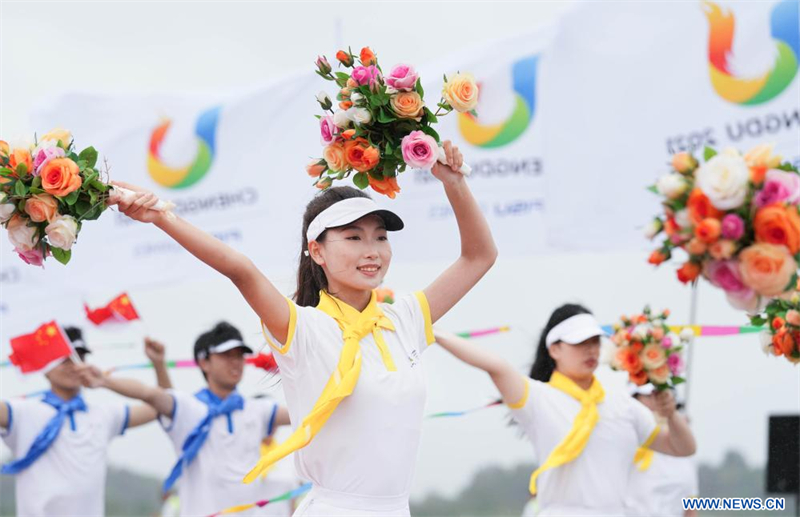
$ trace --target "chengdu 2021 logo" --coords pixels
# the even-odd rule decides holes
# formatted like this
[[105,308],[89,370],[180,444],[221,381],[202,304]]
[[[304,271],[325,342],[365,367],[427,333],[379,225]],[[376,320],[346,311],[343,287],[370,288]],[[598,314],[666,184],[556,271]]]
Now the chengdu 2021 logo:
[[163,161],[161,155],[161,147],[172,122],[168,119],[159,124],[153,131],[150,138],[147,164],[149,173],[153,180],[161,186],[173,189],[181,189],[189,187],[195,184],[205,176],[211,167],[216,153],[215,147],[216,133],[221,107],[217,106],[207,110],[199,115],[195,128],[195,135],[197,139],[197,150],[194,158],[189,164],[182,167],[174,167],[166,165]]
[[535,55],[515,62],[512,68],[512,79],[515,96],[514,108],[511,114],[504,122],[497,124],[482,124],[473,115],[466,113],[459,114],[458,124],[461,133],[465,140],[473,145],[484,148],[497,148],[511,143],[521,136],[529,126],[535,113],[536,89],[536,76],[539,56]]
[[798,14],[798,0],[783,0],[773,7],[770,18],[770,33],[776,48],[775,61],[767,72],[757,77],[738,77],[732,70],[731,63],[733,56],[732,48],[735,29],[735,17],[733,13],[712,2],[704,2],[703,6],[709,25],[709,35],[708,56],[711,82],[718,95],[729,102],[742,105],[755,105],[764,103],[774,98],[786,89],[797,74],[800,55],[800,18]]

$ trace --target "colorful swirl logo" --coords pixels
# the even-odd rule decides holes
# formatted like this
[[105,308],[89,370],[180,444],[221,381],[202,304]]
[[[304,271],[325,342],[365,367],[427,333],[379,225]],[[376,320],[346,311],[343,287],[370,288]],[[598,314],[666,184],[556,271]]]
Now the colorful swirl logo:
[[515,94],[515,107],[512,113],[503,123],[491,125],[482,124],[471,114],[459,114],[458,122],[460,131],[467,142],[476,146],[484,148],[496,148],[509,144],[521,136],[530,124],[535,112],[535,91],[537,67],[539,56],[535,55],[521,60],[515,63],[512,68],[513,87]]
[[770,19],[771,35],[777,48],[777,55],[772,69],[758,78],[742,78],[734,76],[730,69],[729,59],[732,54],[735,21],[734,16],[730,11],[725,11],[713,2],[704,2],[703,7],[709,23],[709,63],[711,82],[717,93],[724,99],[730,102],[743,105],[757,105],[771,100],[787,88],[797,73],[800,54],[800,20],[797,0],[783,0],[774,7]]
[[161,147],[171,123],[169,118],[156,127],[152,133],[150,140],[147,166],[152,179],[161,186],[174,189],[181,189],[190,187],[204,177],[211,167],[215,154],[215,138],[221,107],[217,106],[207,110],[199,116],[195,130],[198,148],[196,156],[190,165],[183,167],[170,167],[163,163],[160,154]]

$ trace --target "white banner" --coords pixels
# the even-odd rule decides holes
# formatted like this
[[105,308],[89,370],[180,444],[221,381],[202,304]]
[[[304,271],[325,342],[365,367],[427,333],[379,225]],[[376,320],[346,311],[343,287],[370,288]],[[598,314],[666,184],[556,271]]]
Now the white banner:
[[640,231],[659,211],[658,198],[644,189],[667,170],[671,153],[709,146],[720,147],[734,146],[744,151],[761,142],[776,142],[783,157],[797,162],[800,157],[800,80],[796,77],[800,55],[800,24],[797,0],[775,2],[585,3],[562,20],[559,31],[542,64],[542,124],[546,127],[547,195],[547,224],[549,244],[564,250],[613,250],[648,247]]

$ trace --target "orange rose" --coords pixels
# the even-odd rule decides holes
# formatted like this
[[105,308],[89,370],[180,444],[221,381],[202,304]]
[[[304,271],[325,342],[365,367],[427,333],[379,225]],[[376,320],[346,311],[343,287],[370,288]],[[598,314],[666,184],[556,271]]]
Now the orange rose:
[[343,110],[347,110],[353,106],[353,102],[348,100],[349,101],[343,101],[339,103],[339,108]]
[[616,354],[616,361],[620,368],[630,373],[637,372],[642,369],[642,364],[638,355],[629,347],[621,347]]
[[397,183],[396,177],[387,177],[381,180],[378,180],[370,176],[369,181],[371,187],[374,191],[387,196],[392,199],[395,199],[396,193],[400,192],[400,188]]
[[343,132],[342,133],[342,138],[345,140],[352,140],[355,135],[355,130],[353,129],[349,129]]
[[680,231],[680,227],[677,224],[674,218],[670,216],[666,220],[664,224],[664,230],[666,234],[670,237]]
[[315,183],[316,188],[321,189],[319,190],[324,190],[331,186],[332,184],[332,179],[329,177],[324,177]]
[[631,346],[632,351],[638,356],[642,351],[644,347],[642,343],[637,341],[632,343]]
[[58,158],[50,161],[41,169],[42,187],[45,191],[54,196],[61,197],[66,196],[80,187],[82,183],[77,164],[68,158]]
[[325,147],[323,154],[323,158],[327,164],[328,168],[332,171],[337,172],[345,172],[348,168],[348,163],[346,159],[345,148],[344,143],[336,142]]
[[31,220],[38,223],[46,221],[51,222],[58,213],[58,203],[55,198],[47,194],[34,195],[26,200],[24,211],[29,215]]
[[474,78],[471,74],[465,73],[457,73],[447,79],[443,87],[443,91],[442,95],[446,102],[455,110],[459,112],[467,112],[477,107],[479,90]]
[[390,102],[391,107],[395,114],[400,118],[421,120],[424,109],[424,102],[418,93],[413,90],[408,92],[401,92],[391,97]]
[[641,386],[647,383],[648,381],[647,373],[643,370],[641,370],[635,373],[629,373],[629,377],[630,381],[638,386]]
[[642,352],[642,362],[644,367],[651,370],[658,368],[666,363],[667,360],[665,350],[659,345],[653,344],[645,346]]
[[779,317],[775,317],[772,321],[772,327],[777,330],[784,326],[785,322],[782,318]]
[[736,245],[734,241],[722,239],[710,245],[708,250],[710,255],[716,260],[726,260],[732,257],[736,250]]
[[752,182],[757,186],[763,184],[768,168],[765,166],[751,166],[750,169],[750,177]]
[[678,280],[685,284],[694,281],[699,275],[701,271],[701,268],[699,264],[692,262],[686,262],[677,272]]
[[706,252],[707,248],[707,244],[700,238],[695,238],[688,242],[685,247],[686,251],[691,255],[702,255]]
[[363,66],[376,65],[377,61],[376,57],[372,50],[368,47],[361,48],[360,56],[360,60]]
[[757,211],[754,221],[755,241],[786,246],[793,255],[800,251],[800,216],[796,207],[772,204]]
[[654,250],[651,254],[648,260],[649,263],[655,265],[659,265],[668,259],[670,257],[665,254],[659,250]]
[[721,232],[721,224],[720,220],[712,218],[705,218],[695,228],[695,236],[701,241],[708,244],[715,242],[719,239]]
[[651,370],[647,374],[652,382],[656,384],[663,384],[667,383],[671,375],[671,372],[667,364],[665,364],[655,369]]
[[791,353],[795,343],[791,333],[785,330],[781,330],[774,335],[773,338],[772,343],[774,347],[776,355],[787,355]]
[[317,161],[311,161],[306,167],[306,171],[309,176],[317,178],[326,170],[326,166],[321,164]]
[[691,193],[688,199],[687,204],[691,221],[695,224],[699,224],[705,219],[710,218],[721,219],[724,213],[713,206],[708,198],[699,188],[695,188]]
[[684,174],[690,172],[696,168],[698,163],[690,153],[685,152],[681,152],[676,154],[672,156],[672,166],[676,171]]
[[2,140],[0,140],[0,156],[8,156],[9,152],[9,147],[8,143]]
[[367,140],[363,138],[358,138],[354,140],[345,141],[345,156],[348,164],[354,169],[360,172],[365,172],[370,170],[376,166],[380,160],[380,156],[379,152],[376,148],[371,146]]
[[33,160],[30,151],[24,148],[14,148],[9,157],[9,168],[16,173],[17,167],[18,165],[23,164],[27,167],[27,173],[29,174],[33,172]]
[[763,296],[775,296],[786,291],[788,285],[797,269],[797,265],[793,257],[785,246],[776,245],[767,243],[758,243],[750,246],[741,251],[739,255],[741,277],[744,284]]
[[343,50],[339,50],[336,55],[337,60],[339,60],[342,65],[347,66],[352,66],[354,62],[353,58],[350,53]]

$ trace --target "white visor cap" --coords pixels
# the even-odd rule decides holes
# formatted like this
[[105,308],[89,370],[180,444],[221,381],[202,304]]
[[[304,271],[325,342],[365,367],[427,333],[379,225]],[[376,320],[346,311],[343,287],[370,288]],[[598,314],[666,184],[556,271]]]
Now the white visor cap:
[[588,339],[599,336],[606,336],[606,333],[591,314],[584,313],[573,316],[565,320],[558,324],[549,331],[546,337],[546,348],[557,342],[563,342],[572,345],[577,345]]
[[325,230],[343,226],[353,222],[367,215],[374,214],[379,216],[384,220],[386,231],[397,231],[403,229],[404,223],[396,214],[388,210],[380,208],[371,198],[357,197],[343,200],[336,203],[319,213],[309,225],[306,235],[308,241],[317,240]]

